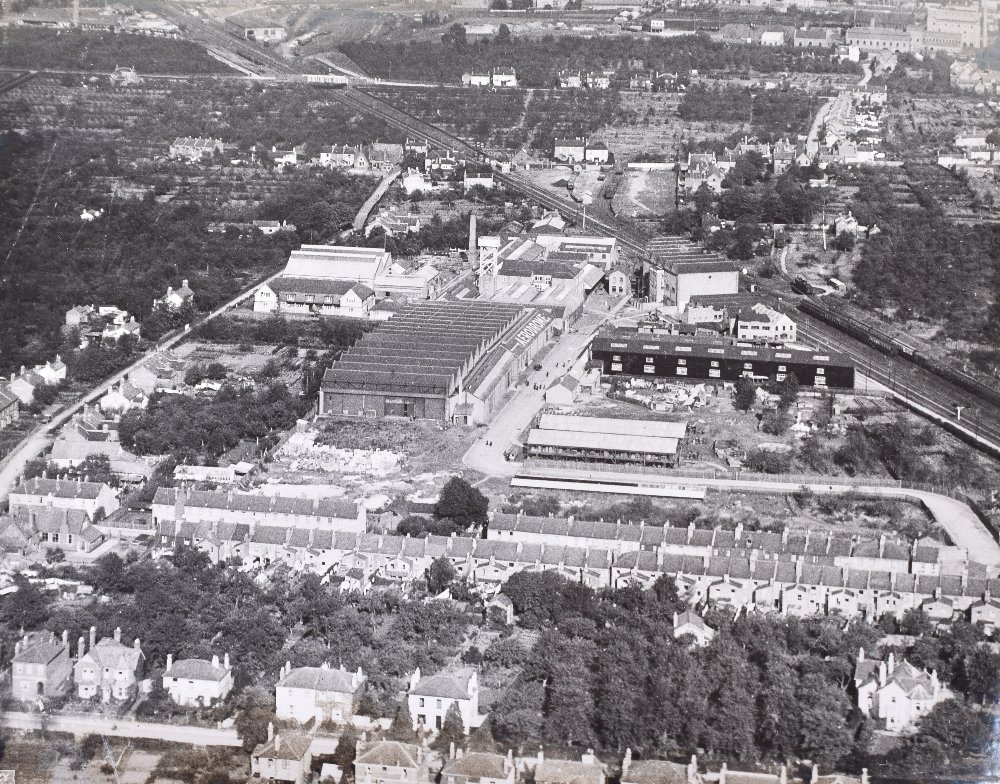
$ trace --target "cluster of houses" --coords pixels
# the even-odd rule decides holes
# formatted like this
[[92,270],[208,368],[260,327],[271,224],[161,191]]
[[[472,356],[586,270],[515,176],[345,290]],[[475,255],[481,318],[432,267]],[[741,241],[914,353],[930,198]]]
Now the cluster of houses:
[[9,494],[9,512],[0,516],[0,546],[5,552],[23,555],[57,549],[65,552],[84,553],[92,552],[108,539],[107,531],[99,527],[101,522],[120,507],[116,492],[108,484],[77,479],[39,477],[18,484]]
[[141,338],[141,325],[126,311],[114,306],[77,305],[66,311],[65,324],[68,329],[77,329],[80,335],[80,349],[85,348],[91,341],[104,342],[116,342],[124,337],[133,337],[137,339]]
[[638,330],[641,334],[664,335],[698,334],[729,335],[741,343],[778,346],[797,342],[797,325],[788,315],[769,306],[750,293],[741,292],[734,294],[718,294],[696,295],[687,301],[686,306],[673,318],[669,314],[656,311],[638,322]]
[[[606,784],[619,769],[621,784],[868,784],[867,769],[858,777],[838,773],[821,775],[815,764],[808,779],[797,778],[783,765],[774,772],[730,770],[725,762],[717,769],[701,771],[697,755],[684,764],[657,759],[634,759],[629,748],[618,765],[604,764],[589,748],[578,760],[551,758],[540,747],[534,756],[515,757],[511,749],[505,754],[480,751],[466,751],[452,744],[443,760],[430,753],[424,746],[392,740],[371,740],[364,734],[355,746],[354,780],[360,784],[420,784],[433,780],[448,784],[517,784],[530,781],[536,784]],[[276,730],[269,727],[268,740],[253,751],[252,772],[263,779],[303,784],[314,757],[325,752],[329,742],[325,736],[298,730]],[[344,773],[324,764],[333,777]]]
[[304,245],[291,253],[282,275],[258,287],[254,294],[254,311],[261,313],[289,313],[327,315],[386,321],[396,311],[401,300],[424,300],[436,297],[441,279],[436,268],[429,264],[410,266],[394,260],[389,252],[378,248],[320,245]]
[[950,67],[950,83],[953,88],[964,91],[970,91],[979,94],[996,94],[1000,88],[1000,71],[981,68],[975,60],[955,60]]
[[[335,145],[321,147],[315,156],[309,156],[306,145],[273,145],[268,149],[253,146],[249,152],[250,164],[267,157],[279,168],[310,165],[326,168],[341,168],[360,173],[390,172],[403,162],[403,144],[376,142],[364,145]],[[172,159],[196,163],[210,161],[230,148],[221,139],[180,137],[170,145],[169,154]],[[233,160],[233,164],[244,161]]]
[[22,407],[30,406],[34,401],[35,393],[40,387],[57,385],[66,379],[67,367],[58,354],[55,359],[29,369],[22,366],[20,372],[11,374],[9,380],[0,379],[0,430],[8,426],[18,419]]
[[336,145],[321,148],[318,154],[311,159],[312,164],[326,168],[349,169],[355,172],[364,173],[368,172],[383,173],[391,171],[402,164],[404,157],[404,146],[397,143],[376,142],[366,145]]
[[[123,448],[118,437],[120,413],[106,414],[100,408],[87,406],[62,428],[53,445],[47,460],[61,471],[75,469],[84,464],[88,457],[96,455],[107,457],[111,474],[122,481],[137,482],[150,478],[157,461],[132,454]],[[148,399],[140,390],[128,389],[131,385],[123,380],[104,397],[110,402],[116,394],[122,397],[121,404],[112,406],[117,411],[125,410],[133,405],[126,392],[134,398],[134,405],[143,407]]]
[[[65,630],[60,638],[51,632],[33,632],[25,634],[16,644],[11,667],[12,696],[19,701],[36,702],[40,699],[62,696],[71,690],[80,700],[98,700],[103,703],[131,701],[142,689],[146,660],[138,638],[130,645],[123,643],[121,628],[116,628],[112,637],[97,638],[96,626],[89,629],[89,645],[82,636],[78,639],[76,655],[72,656],[68,634]],[[232,667],[227,653],[223,658],[174,660],[172,655],[168,655],[162,682],[165,691],[176,704],[183,706],[210,706],[224,699],[233,688]]]
[[462,84],[471,87],[484,87],[501,88],[518,87],[516,71],[513,67],[500,66],[486,71],[473,71],[462,74]]
[[954,143],[955,152],[938,156],[938,165],[952,169],[980,169],[987,170],[1000,165],[1000,151],[995,144],[988,143],[986,136],[973,136],[969,137],[957,137]]
[[824,120],[824,132],[822,146],[816,159],[821,168],[830,163],[857,164],[872,163],[884,159],[886,155],[878,150],[883,140],[886,108],[888,103],[888,95],[885,86],[839,92]]
[[414,139],[407,139],[405,148],[408,158],[415,158],[423,162],[415,166],[409,166],[401,179],[401,184],[405,193],[409,196],[417,193],[426,194],[449,191],[458,187],[464,194],[476,186],[491,190],[496,187],[493,169],[485,168],[477,162],[470,161],[459,152],[453,149],[441,150],[433,150],[426,140]]

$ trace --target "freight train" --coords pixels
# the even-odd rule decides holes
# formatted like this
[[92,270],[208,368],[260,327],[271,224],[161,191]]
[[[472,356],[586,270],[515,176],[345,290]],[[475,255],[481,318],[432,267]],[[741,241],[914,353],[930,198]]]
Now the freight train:
[[886,334],[873,325],[819,301],[816,297],[806,297],[797,305],[801,311],[882,352],[894,356],[899,356],[930,371],[941,378],[994,405],[1000,406],[1000,391],[974,376],[926,355],[918,348],[896,337]]

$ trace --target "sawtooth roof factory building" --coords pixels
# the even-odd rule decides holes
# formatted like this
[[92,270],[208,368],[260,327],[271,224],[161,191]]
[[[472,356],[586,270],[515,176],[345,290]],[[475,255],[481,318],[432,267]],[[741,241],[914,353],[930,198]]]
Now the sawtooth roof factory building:
[[510,304],[475,301],[432,301],[409,304],[390,320],[364,336],[325,373],[320,392],[320,415],[342,415],[376,417],[394,416],[434,419],[462,424],[487,423],[521,373],[529,367],[536,354],[553,336],[554,313]]

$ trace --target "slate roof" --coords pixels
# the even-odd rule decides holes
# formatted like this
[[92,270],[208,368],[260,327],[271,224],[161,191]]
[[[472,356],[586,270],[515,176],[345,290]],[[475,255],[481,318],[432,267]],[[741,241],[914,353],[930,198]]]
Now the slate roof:
[[[289,732],[279,732],[275,737],[275,739],[259,745],[253,752],[253,756],[294,761],[303,760],[312,743],[312,736],[301,733]],[[279,740],[279,750],[275,751],[275,740]]]
[[334,692],[352,694],[360,687],[353,684],[353,680],[355,673],[341,669],[333,669],[326,667],[301,667],[293,669],[278,682],[277,687],[307,689],[323,692]]
[[467,671],[446,671],[427,677],[421,677],[414,688],[410,690],[410,694],[451,699],[461,699],[466,700],[471,698],[469,691],[469,680],[471,673]]
[[672,762],[660,760],[639,760],[631,762],[627,771],[622,774],[621,779],[622,784],[688,784],[687,766]]
[[388,767],[419,768],[420,751],[417,746],[395,741],[382,740],[368,743],[358,742],[355,764],[375,765]]
[[460,758],[447,760],[441,772],[442,777],[451,775],[464,777],[471,780],[476,780],[485,778],[498,779],[504,779],[508,776],[507,758],[499,754],[483,752],[467,752]]
[[170,669],[164,671],[164,677],[178,678],[191,680],[220,681],[224,678],[228,670],[221,666],[215,666],[211,661],[203,659],[181,659],[173,663]]
[[42,664],[46,665],[60,655],[65,649],[60,640],[53,633],[33,632],[27,635],[27,644],[23,643],[19,653],[13,657],[13,661],[20,663]]

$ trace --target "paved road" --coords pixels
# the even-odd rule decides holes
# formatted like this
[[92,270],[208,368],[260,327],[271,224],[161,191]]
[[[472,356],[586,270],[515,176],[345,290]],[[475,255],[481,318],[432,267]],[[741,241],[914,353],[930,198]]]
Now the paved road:
[[[615,471],[594,471],[560,468],[555,464],[551,470],[545,469],[547,474],[579,479],[609,479],[617,481],[630,480],[689,486],[694,485],[721,489],[763,492],[794,493],[806,486],[815,494],[840,494],[852,492],[873,496],[906,497],[922,503],[947,533],[952,542],[968,552],[970,560],[986,564],[992,577],[1000,573],[1000,547],[967,505],[950,497],[926,491],[874,485],[840,484],[834,479],[832,484],[801,483],[769,480],[765,478],[756,479],[694,478],[667,474],[636,473],[632,474]],[[507,464],[512,470],[522,468],[521,464]]]
[[[234,729],[222,730],[218,729],[150,723],[113,719],[90,715],[75,716],[53,715],[47,719],[47,729],[54,731],[69,732],[76,735],[95,734],[120,737],[157,739],[203,746],[241,747],[241,741]],[[1,715],[3,725],[12,729],[31,730],[41,729],[41,721],[37,715],[23,712],[7,712]]]
[[[131,372],[161,352],[171,348],[186,338],[188,333],[183,330],[177,334],[160,342],[127,367],[101,383],[78,400],[61,408],[48,423],[39,426],[28,435],[15,450],[0,462],[0,500],[4,499],[10,491],[18,477],[22,475],[27,462],[39,456],[51,442],[51,435],[83,407],[96,402],[113,386],[123,379]],[[233,307],[248,296],[260,286],[271,281],[280,275],[279,271],[243,291],[235,297],[203,317],[192,326],[198,326],[211,320]]]
[[[585,314],[572,330],[565,333],[541,362],[542,370],[530,372],[526,386],[521,386],[495,417],[484,433],[463,456],[463,463],[468,467],[490,476],[512,476],[521,464],[506,461],[504,454],[512,446],[519,446],[518,437],[543,406],[545,390],[560,376],[572,368],[586,351],[593,335],[602,325],[619,313],[629,300],[625,297],[607,312]],[[541,389],[533,389],[536,382]]]
[[356,232],[362,231],[369,216],[372,211],[401,172],[400,167],[395,167],[385,175],[376,189],[369,197],[362,206],[356,216],[352,224],[352,228]]

